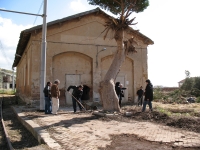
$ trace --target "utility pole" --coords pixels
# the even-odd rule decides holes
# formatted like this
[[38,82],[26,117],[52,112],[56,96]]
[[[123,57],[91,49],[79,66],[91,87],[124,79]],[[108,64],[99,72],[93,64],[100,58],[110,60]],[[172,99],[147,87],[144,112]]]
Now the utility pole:
[[[47,12],[47,0],[44,0],[43,15],[29,13],[16,11],[0,9],[0,11],[4,11],[8,12],[24,14],[38,16],[42,16],[43,18],[42,36],[41,53],[41,63],[40,80],[40,110],[44,110],[45,103],[44,98],[43,90],[45,86],[46,78],[46,44],[47,46],[46,39],[46,32],[47,26],[46,22]],[[17,55],[20,57],[22,57],[18,55],[19,54],[14,54]]]
[[47,0],[44,0],[43,18],[42,36],[41,52],[41,65],[40,80],[40,110],[44,110],[45,103],[43,90],[45,86],[46,80],[46,49],[47,45],[46,40],[46,33],[47,27],[46,23],[47,5]]

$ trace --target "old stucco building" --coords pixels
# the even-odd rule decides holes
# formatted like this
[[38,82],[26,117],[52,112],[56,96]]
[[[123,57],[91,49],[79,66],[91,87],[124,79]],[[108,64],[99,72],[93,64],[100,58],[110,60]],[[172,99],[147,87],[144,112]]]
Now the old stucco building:
[[[71,96],[65,92],[66,88],[70,85],[84,84],[90,87],[90,100],[93,101],[99,100],[99,83],[104,77],[111,63],[116,50],[116,43],[113,38],[113,33],[110,32],[105,40],[103,39],[104,33],[101,32],[105,29],[104,24],[110,16],[98,8],[58,20],[47,23],[47,42],[46,65],[46,81],[53,81],[58,78],[61,82],[59,86],[61,90],[60,105],[71,104]],[[20,96],[26,99],[40,100],[40,74],[41,52],[42,25],[40,25],[21,32],[13,67],[17,67],[17,80],[16,78],[17,91]],[[127,56],[120,71],[116,80],[121,82],[127,89],[125,92],[125,98],[124,102],[130,99],[135,99],[136,91],[141,85],[145,86],[145,81],[148,77],[147,56],[147,46],[153,44],[153,41],[139,32],[132,29],[124,35],[126,39],[133,36],[137,44],[136,47],[137,53],[132,54]],[[19,54],[22,57],[18,57]]]
[[13,84],[14,86],[15,84],[16,76],[14,72],[13,71],[0,68],[0,89],[11,90],[11,89],[14,90],[15,88],[15,86],[13,88]]

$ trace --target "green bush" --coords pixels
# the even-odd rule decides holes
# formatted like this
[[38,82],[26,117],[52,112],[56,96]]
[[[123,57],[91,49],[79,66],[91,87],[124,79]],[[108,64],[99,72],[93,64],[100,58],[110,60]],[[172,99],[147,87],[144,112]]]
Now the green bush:
[[181,87],[182,90],[189,91],[193,88],[198,89],[200,90],[200,77],[193,77],[189,78],[186,78],[185,81]]
[[186,78],[185,81],[181,87],[181,89],[186,90],[186,91],[191,90],[194,84],[194,78]]
[[15,95],[15,90],[9,89],[2,89],[4,90],[0,90],[0,94],[6,94],[11,95]]
[[196,102],[199,103],[200,103],[200,96],[196,98]]
[[191,91],[191,95],[195,95],[193,96],[198,97],[200,96],[200,90],[196,88],[192,88]]
[[164,96],[162,91],[161,88],[154,88],[154,89],[153,93],[154,92],[153,97],[154,101],[156,99],[162,99],[163,97]]
[[200,90],[200,77],[194,77],[194,83],[193,88],[196,88]]

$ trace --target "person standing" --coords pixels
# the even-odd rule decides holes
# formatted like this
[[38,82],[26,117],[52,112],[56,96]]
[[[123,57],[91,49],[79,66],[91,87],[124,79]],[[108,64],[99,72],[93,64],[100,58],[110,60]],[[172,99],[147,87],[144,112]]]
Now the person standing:
[[115,87],[115,91],[118,97],[119,100],[120,98],[121,90],[120,86],[120,82],[116,82]]
[[145,98],[143,104],[142,112],[144,112],[146,108],[147,103],[149,105],[149,109],[152,111],[153,111],[152,107],[153,93],[153,86],[150,80],[148,78],[146,81],[147,86],[146,84],[145,93]]
[[51,114],[51,110],[52,112],[51,108],[52,110],[51,99],[51,87],[52,83],[51,82],[47,82],[47,83],[43,91],[44,92],[45,102],[45,114]]
[[60,82],[57,78],[54,82],[54,83],[51,88],[51,92],[52,102],[52,114],[56,115],[59,108],[59,100],[60,92],[58,86],[60,83]]
[[140,106],[141,105],[142,107],[143,97],[144,93],[142,85],[138,91],[137,90],[138,101],[137,105]]
[[123,85],[121,84],[119,83],[121,82],[116,82],[115,87],[115,91],[117,95],[119,100],[119,105],[121,109],[121,102],[123,96],[124,98],[124,94],[122,89]]
[[120,88],[120,92],[119,103],[120,109],[121,107],[121,103],[122,99],[124,96],[124,90],[127,89],[123,87],[123,84],[120,84],[119,86]]
[[78,103],[78,105],[81,112],[83,108],[82,109],[81,103],[81,99],[83,92],[83,85],[79,85],[78,87],[76,86],[69,86],[67,90],[69,93],[70,89],[73,89],[72,96],[72,101],[73,105],[74,113],[76,113],[76,105],[77,107],[76,103]]

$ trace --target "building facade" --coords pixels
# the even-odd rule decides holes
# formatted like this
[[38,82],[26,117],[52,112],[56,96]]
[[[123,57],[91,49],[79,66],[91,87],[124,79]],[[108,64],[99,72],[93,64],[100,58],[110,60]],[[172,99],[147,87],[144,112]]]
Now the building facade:
[[[103,37],[105,33],[101,33],[105,29],[104,24],[111,17],[98,8],[85,12],[47,23],[47,34],[46,38],[47,40],[46,63],[46,81],[49,81],[53,82],[56,78],[60,80],[60,84],[59,86],[61,91],[60,104],[63,105],[71,105],[71,96],[65,91],[69,85],[77,85],[81,84],[86,85],[90,88],[89,96],[90,101],[100,101],[99,88],[99,84],[103,79],[112,61],[117,48],[117,44],[113,38],[113,33],[109,32],[106,39],[104,41]],[[35,100],[40,100],[40,76],[41,54],[42,25],[22,31],[21,33],[14,62],[12,67],[17,67],[17,77],[16,81],[18,96]],[[122,66],[116,80],[122,83],[126,88],[124,102],[135,98],[137,89],[141,86],[145,86],[145,81],[148,77],[147,52],[147,46],[153,44],[153,41],[139,32],[132,29],[125,33],[125,39],[132,37],[134,37],[137,53],[131,54],[127,56],[125,61]],[[20,58],[16,55],[22,56]]]
[[[6,90],[10,89],[14,89],[15,87],[14,85],[14,88],[13,87],[13,83],[15,85],[15,81],[16,79],[15,72],[13,75],[12,71],[0,68],[0,89],[5,89]],[[14,79],[14,83],[13,81]]]

